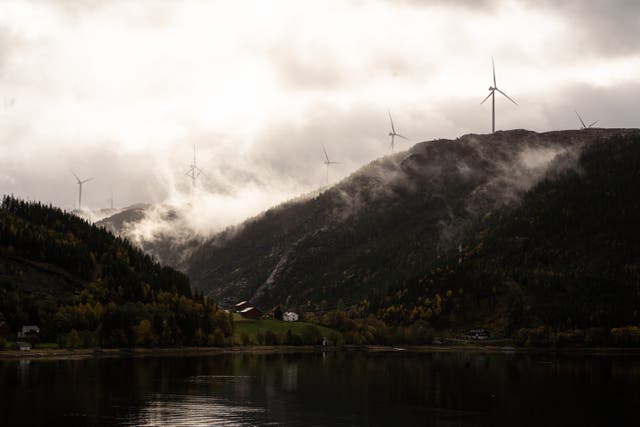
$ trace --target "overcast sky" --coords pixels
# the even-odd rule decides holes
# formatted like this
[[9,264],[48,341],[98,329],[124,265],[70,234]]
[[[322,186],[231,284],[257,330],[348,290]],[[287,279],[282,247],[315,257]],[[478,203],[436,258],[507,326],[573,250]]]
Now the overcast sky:
[[415,142],[490,131],[490,102],[480,105],[491,82],[491,55],[495,58],[498,86],[518,102],[517,107],[502,98],[497,99],[497,129],[524,128],[539,131],[577,128],[576,108],[587,121],[599,120],[603,127],[638,127],[640,106],[640,1],[259,1],[29,1],[7,0],[0,2],[0,191],[73,208],[78,189],[71,172],[96,179],[84,186],[83,203],[92,208],[106,207],[112,191],[117,205],[176,200],[190,188],[186,173],[197,145],[202,187],[215,196],[207,204],[232,223],[282,200],[324,184],[322,142],[337,165],[331,167],[332,182],[349,174],[360,166],[389,152],[388,109],[393,115],[398,131],[411,139],[411,143],[398,142],[398,148],[405,149]]

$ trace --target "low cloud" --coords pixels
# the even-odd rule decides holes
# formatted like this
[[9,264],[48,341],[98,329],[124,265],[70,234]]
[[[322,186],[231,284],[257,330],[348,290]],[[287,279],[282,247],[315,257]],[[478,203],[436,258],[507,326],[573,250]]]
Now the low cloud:
[[[3,2],[0,12],[0,192],[52,203],[70,210],[77,206],[77,186],[71,172],[94,179],[83,188],[83,205],[94,210],[109,207],[112,197],[117,208],[141,202],[177,209],[191,231],[205,236],[297,195],[312,192],[326,184],[323,143],[335,164],[329,170],[330,183],[338,182],[359,167],[390,153],[388,111],[392,113],[398,130],[412,141],[397,141],[396,150],[406,150],[416,142],[490,131],[491,110],[489,104],[479,105],[491,80],[490,57],[495,56],[499,85],[518,101],[518,107],[496,98],[497,129],[523,128],[541,131],[579,127],[574,108],[589,122],[599,120],[598,127],[636,127],[640,95],[640,52],[634,42],[640,35],[633,19],[640,11],[637,2],[569,2],[423,1],[346,3],[342,2],[241,2],[235,3],[163,1],[139,3],[135,2],[51,1]],[[166,224],[152,225],[164,212],[150,211],[148,222],[135,232],[147,239],[166,232]],[[185,174],[193,160],[194,145],[203,174],[198,180],[197,198],[191,195],[191,182]],[[534,24],[520,26],[523,16]]]

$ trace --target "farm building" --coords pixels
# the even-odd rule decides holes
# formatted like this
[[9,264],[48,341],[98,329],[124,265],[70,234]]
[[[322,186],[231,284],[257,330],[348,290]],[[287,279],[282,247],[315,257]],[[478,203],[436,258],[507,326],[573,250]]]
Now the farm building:
[[18,333],[18,337],[22,338],[27,336],[30,335],[35,335],[39,334],[40,331],[38,326],[34,325],[24,325]]
[[248,307],[246,308],[245,308],[239,312],[243,317],[250,319],[259,319],[262,314],[260,310],[254,307]]
[[30,343],[26,342],[20,342],[20,341],[15,343],[15,346],[18,350],[23,351],[28,351],[32,348]]
[[285,312],[283,315],[283,319],[281,320],[292,322],[298,321],[299,320],[299,316],[297,313],[293,312]]
[[246,308],[247,308],[250,306],[248,301],[241,301],[235,305],[235,310],[236,312],[240,312]]

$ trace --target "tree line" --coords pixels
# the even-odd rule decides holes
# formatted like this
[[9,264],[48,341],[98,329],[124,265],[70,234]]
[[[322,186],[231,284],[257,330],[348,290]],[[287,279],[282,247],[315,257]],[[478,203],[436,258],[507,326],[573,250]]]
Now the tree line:
[[[0,254],[7,262],[9,270],[0,276],[0,314],[15,333],[23,325],[33,324],[40,326],[39,340],[58,343],[64,346],[122,346],[225,345],[230,343],[233,332],[233,322],[231,316],[218,308],[214,302],[192,290],[188,278],[180,272],[161,265],[129,242],[72,214],[52,206],[5,196],[0,207]],[[51,279],[35,278],[28,274],[31,265],[23,260],[61,268],[72,277],[73,285],[62,289]]]

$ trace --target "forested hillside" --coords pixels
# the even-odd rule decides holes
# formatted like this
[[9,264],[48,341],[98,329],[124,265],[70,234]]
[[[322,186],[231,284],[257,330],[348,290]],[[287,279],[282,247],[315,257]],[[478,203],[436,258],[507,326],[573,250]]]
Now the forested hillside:
[[35,339],[71,346],[192,345],[214,344],[222,346],[231,335],[233,326],[230,318],[210,301],[192,292],[188,277],[168,267],[164,267],[125,240],[114,236],[103,228],[97,227],[80,218],[56,208],[5,196],[0,207],[0,314],[9,325],[13,336],[19,331],[22,325],[38,325],[41,332]]
[[174,207],[167,205],[136,204],[121,209],[117,212],[98,221],[95,224],[106,229],[115,235],[126,238],[145,252],[164,264],[170,266],[181,271],[185,269],[185,260],[203,239],[190,227],[184,213]]
[[513,210],[497,211],[483,218],[476,231],[465,239],[461,256],[457,250],[452,250],[413,278],[390,289],[382,299],[374,292],[360,307],[363,315],[373,313],[390,324],[410,324],[420,321],[438,328],[457,328],[480,325],[511,335],[524,334],[521,338],[543,344],[554,331],[584,331],[570,339],[603,341],[612,330],[622,334],[635,334],[640,320],[640,199],[640,135],[617,137],[584,147],[578,162],[579,166],[545,178],[526,194],[520,204]]
[[[419,143],[407,151],[377,160],[315,197],[282,205],[215,236],[198,249],[188,262],[188,273],[196,288],[229,304],[245,298],[268,308],[278,304],[318,311],[335,309],[341,303],[350,306],[374,295],[379,299],[390,289],[400,288],[437,265],[461,244],[472,253],[475,247],[471,242],[488,223],[498,224],[508,220],[522,202],[525,195],[540,182],[546,182],[550,194],[556,194],[556,179],[570,172],[582,177],[581,152],[601,146],[606,147],[637,140],[640,131],[632,129],[591,129],[583,131],[565,131],[541,133],[519,130],[500,132],[489,135],[467,135],[455,140],[438,140]],[[568,193],[590,191],[593,185],[588,176],[586,180],[563,184],[575,186]],[[548,216],[567,215],[560,201],[545,208]],[[517,225],[512,225],[510,234],[507,248],[522,243]],[[592,193],[592,203],[608,206],[607,194]],[[597,178],[600,186],[614,185]],[[586,231],[575,229],[576,236]],[[568,252],[563,259],[573,260]],[[537,203],[547,206],[545,198]],[[572,211],[575,216],[583,211]]]

